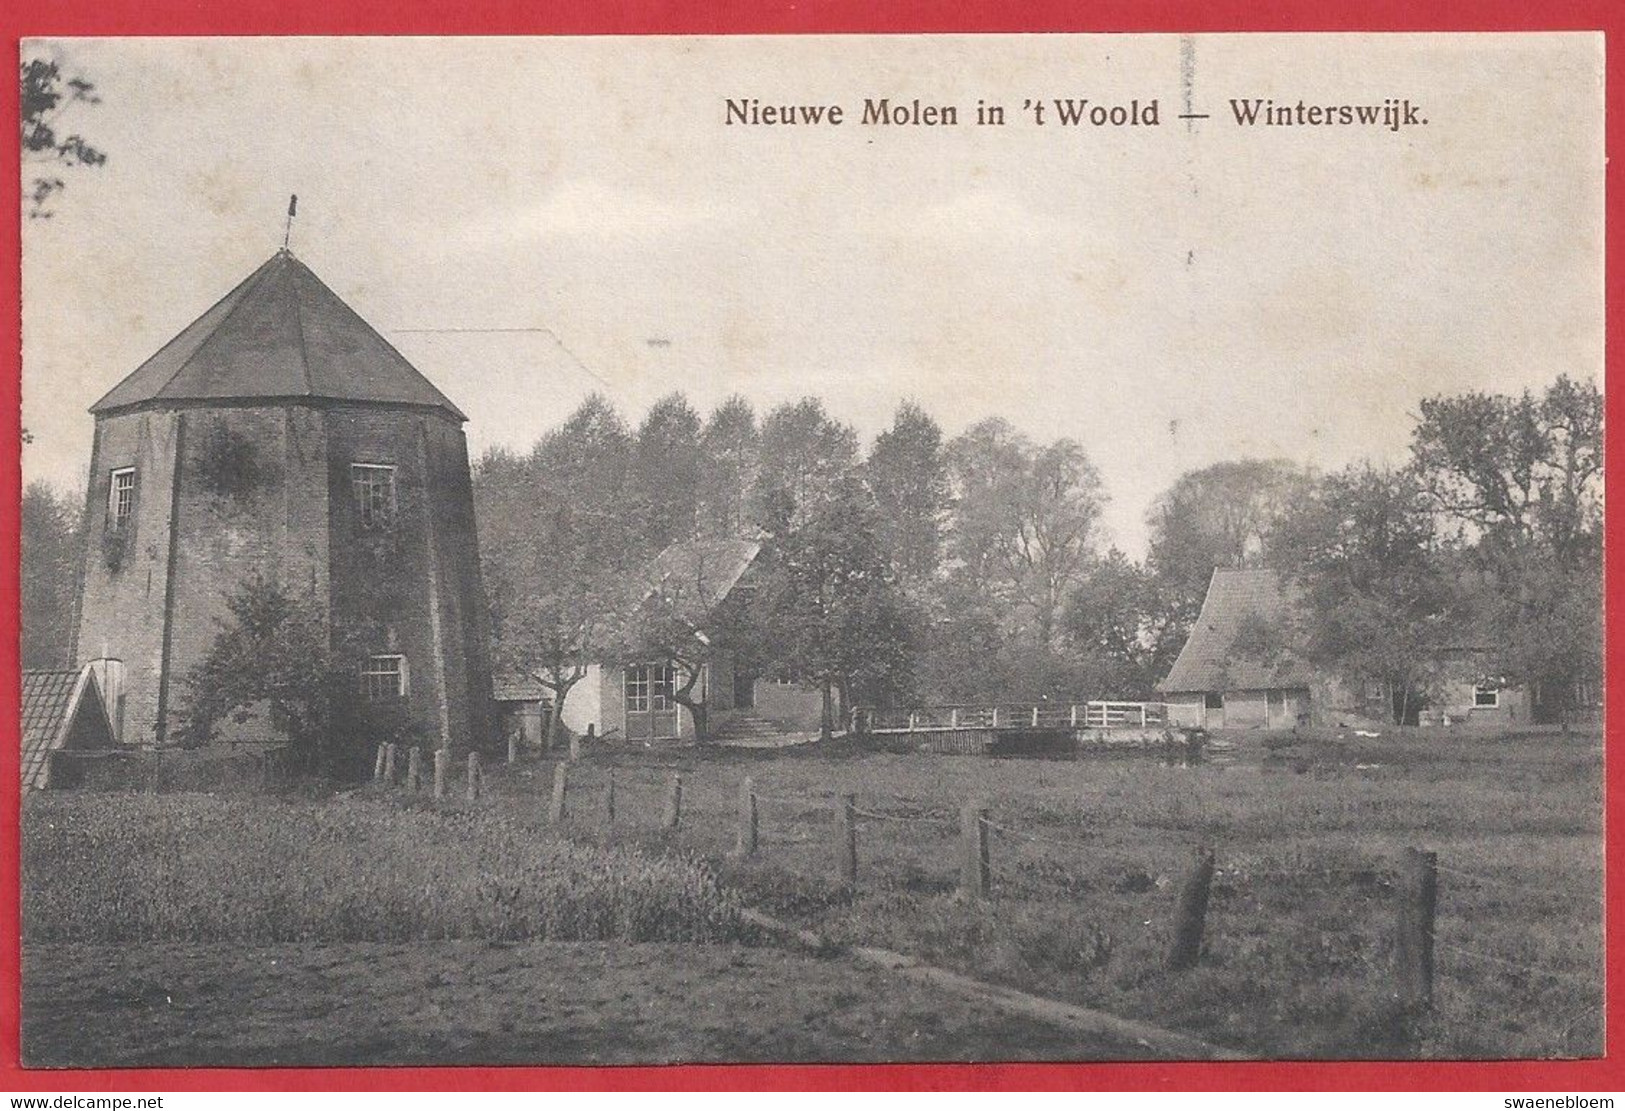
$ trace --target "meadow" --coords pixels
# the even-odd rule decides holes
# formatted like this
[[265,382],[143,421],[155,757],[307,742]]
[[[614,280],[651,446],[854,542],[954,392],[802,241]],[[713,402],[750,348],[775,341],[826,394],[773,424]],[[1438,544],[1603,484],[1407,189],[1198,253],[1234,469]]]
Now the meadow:
[[[1405,732],[1385,737],[1244,735],[1228,757],[1185,768],[1143,755],[1081,755],[1077,760],[995,759],[850,749],[615,754],[571,768],[569,831],[608,844],[679,845],[713,862],[723,883],[745,902],[844,943],[885,946],[986,980],[1156,1023],[1225,1046],[1270,1057],[1567,1057],[1599,1054],[1602,1046],[1602,760],[1600,736]],[[1421,1014],[1398,1005],[1392,971],[1396,870],[1406,846],[1435,851],[1440,860],[1434,1006]],[[1179,973],[1165,967],[1177,895],[1199,846],[1213,849],[1217,861],[1201,961]],[[960,810],[972,799],[991,811],[992,898],[968,901],[957,894]],[[849,889],[837,879],[834,812],[840,795],[854,794],[859,812],[857,884]],[[760,850],[750,859],[735,859],[739,781],[749,775],[759,796]],[[548,770],[522,767],[498,787],[508,806],[541,807]],[[655,830],[672,773],[683,776],[683,824],[676,836]],[[613,773],[617,819],[604,822],[601,799]]]
[[[24,810],[25,1046],[51,1047],[50,1018],[96,984],[197,967],[176,947],[304,960],[335,950],[348,999],[378,996],[359,1020],[396,1025],[400,979],[342,975],[369,945],[418,954],[417,969],[447,947],[518,947],[507,959],[538,970],[474,981],[470,1015],[518,1015],[535,1004],[503,991],[542,992],[591,950],[623,970],[604,972],[619,993],[590,992],[569,1009],[578,1047],[670,996],[705,998],[755,1037],[694,1037],[681,1020],[649,1026],[616,1057],[572,1057],[500,1029],[481,1041],[373,1039],[375,1058],[471,1060],[1091,1058],[1123,1055],[1123,1047],[1078,1043],[1032,1024],[967,1008],[839,960],[778,953],[739,916],[753,906],[844,943],[885,946],[985,980],[1135,1018],[1264,1057],[1549,1057],[1599,1054],[1602,1034],[1601,745],[1599,736],[1413,734],[1379,738],[1247,736],[1226,759],[1180,768],[1141,755],[1052,760],[937,756],[843,743],[769,752],[706,749],[597,751],[569,767],[566,821],[547,823],[554,762],[535,758],[489,768],[484,798],[440,801],[377,785],[347,796],[61,794],[30,796]],[[1440,867],[1434,1007],[1421,1013],[1400,1007],[1393,993],[1394,869],[1406,845],[1437,851]],[[1217,858],[1202,956],[1194,969],[1170,972],[1165,961],[1176,896],[1199,845]],[[991,897],[970,900],[957,893],[959,810],[975,799],[993,819]],[[834,811],[844,793],[859,806],[857,883],[847,886],[835,874]],[[758,796],[760,851],[736,858],[740,781],[751,776]],[[830,1035],[806,1041],[760,1034],[796,1023],[795,1008],[821,997]],[[112,1029],[107,1052],[125,1059],[164,1060],[163,1037],[139,1052]],[[660,828],[673,774],[682,776],[681,827]],[[248,1034],[228,1040],[230,1055],[262,1061],[267,1046]],[[250,974],[219,969],[217,985]]]

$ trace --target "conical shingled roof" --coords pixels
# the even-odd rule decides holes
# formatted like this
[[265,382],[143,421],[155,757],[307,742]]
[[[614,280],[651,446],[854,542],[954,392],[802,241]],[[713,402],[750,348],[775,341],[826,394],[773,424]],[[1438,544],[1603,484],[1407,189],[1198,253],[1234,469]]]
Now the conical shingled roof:
[[461,421],[467,417],[298,259],[284,249],[275,255],[92,406],[90,412],[100,414],[137,405],[235,400],[303,398],[437,407]]

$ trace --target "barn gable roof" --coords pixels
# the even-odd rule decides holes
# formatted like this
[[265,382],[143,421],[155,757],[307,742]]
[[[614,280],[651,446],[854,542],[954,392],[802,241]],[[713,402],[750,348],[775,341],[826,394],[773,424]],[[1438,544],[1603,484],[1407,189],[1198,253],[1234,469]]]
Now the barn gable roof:
[[113,742],[112,731],[92,669],[88,666],[79,670],[26,670],[22,676],[21,751],[21,782],[23,787],[46,787],[51,753],[64,747],[82,714],[96,715],[89,724],[110,746]]
[[1300,659],[1287,652],[1266,660],[1238,651],[1237,641],[1250,625],[1260,620],[1272,624],[1290,620],[1297,604],[1296,593],[1278,572],[1266,569],[1217,568],[1214,572],[1200,613],[1170,672],[1157,689],[1167,693],[1273,689],[1309,686],[1313,671]]
[[290,251],[279,251],[93,405],[90,412],[100,414],[145,404],[268,399],[301,399],[399,404],[437,408],[461,421],[467,417]]
[[695,621],[702,621],[719,607],[736,588],[762,549],[760,542],[736,539],[697,539],[671,544],[657,556],[651,568],[649,591],[692,591],[693,595],[683,603],[693,609]]
[[[680,604],[688,619],[699,625],[706,621],[737,589],[760,552],[761,544],[755,541],[724,539],[697,539],[674,543],[662,551],[649,566],[643,583],[644,601],[663,591]],[[494,699],[499,702],[552,701],[553,693],[537,680],[517,673],[498,673],[494,680]]]

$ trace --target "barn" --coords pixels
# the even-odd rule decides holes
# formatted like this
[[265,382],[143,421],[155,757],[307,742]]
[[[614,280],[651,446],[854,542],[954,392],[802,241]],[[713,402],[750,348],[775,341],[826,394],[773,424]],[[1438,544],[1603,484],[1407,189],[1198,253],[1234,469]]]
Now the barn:
[[[1259,568],[1217,568],[1213,573],[1201,611],[1168,675],[1158,685],[1173,724],[1212,729],[1283,729],[1301,725],[1385,727],[1393,721],[1382,692],[1353,690],[1272,640],[1271,632],[1289,626],[1301,602],[1288,579],[1275,570]],[[1529,724],[1532,712],[1529,690],[1484,673],[1485,648],[1466,644],[1444,649],[1437,664],[1440,677],[1425,706],[1416,708],[1414,724],[1445,726]]]
[[253,575],[269,578],[319,610],[357,700],[387,704],[434,746],[465,749],[493,739],[488,635],[462,412],[286,248],[275,254],[96,402],[75,645],[125,661],[123,711],[115,717],[119,741],[147,748],[167,747],[184,712],[185,676],[207,654],[226,617],[226,598]]
[[1157,685],[1167,704],[1171,723],[1204,728],[1288,728],[1311,721],[1312,689],[1322,681],[1306,663],[1287,651],[1264,653],[1244,651],[1250,632],[1278,626],[1291,617],[1293,602],[1280,576],[1272,570],[1221,568],[1214,570],[1200,613],[1168,675]]

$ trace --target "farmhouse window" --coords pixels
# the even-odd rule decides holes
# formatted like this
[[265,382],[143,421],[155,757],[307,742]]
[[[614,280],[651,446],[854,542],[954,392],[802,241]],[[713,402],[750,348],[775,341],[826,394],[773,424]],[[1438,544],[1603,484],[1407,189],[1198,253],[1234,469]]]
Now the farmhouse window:
[[1206,692],[1204,695],[1204,708],[1212,710],[1218,710],[1224,708],[1223,696],[1221,692]]
[[352,487],[361,524],[366,528],[386,527],[393,523],[396,511],[395,467],[390,465],[357,463],[351,465]]
[[1496,685],[1485,683],[1480,683],[1475,687],[1474,696],[1474,707],[1491,709],[1499,707],[1499,700],[1500,690]]
[[404,700],[409,695],[409,674],[405,657],[400,655],[375,655],[368,658],[361,671],[362,693],[369,702],[386,702]]
[[136,472],[134,466],[112,470],[109,494],[109,513],[110,529],[114,531],[122,530],[132,514],[135,494]]
[[643,664],[630,666],[625,673],[625,689],[626,709],[631,712],[663,711],[671,708],[674,685],[674,674],[670,664]]

